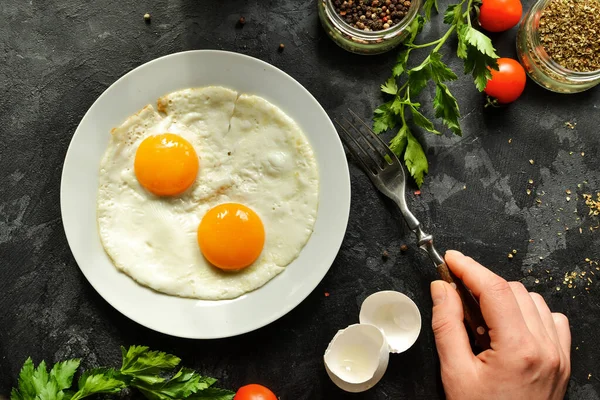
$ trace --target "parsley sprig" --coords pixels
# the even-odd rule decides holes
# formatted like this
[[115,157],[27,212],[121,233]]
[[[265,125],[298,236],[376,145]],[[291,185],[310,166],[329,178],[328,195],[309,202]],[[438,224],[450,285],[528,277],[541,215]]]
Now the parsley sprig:
[[[416,45],[415,40],[422,30],[425,23],[430,20],[433,9],[438,10],[437,0],[426,0],[424,6],[424,16],[418,15],[407,29],[409,33],[404,48],[399,54],[391,76],[381,87],[382,92],[393,97],[374,111],[373,128],[376,133],[381,133],[399,126],[398,134],[390,141],[390,149],[400,157],[404,157],[405,166],[420,188],[428,169],[427,158],[419,141],[412,133],[408,123],[411,116],[413,124],[433,134],[440,134],[431,120],[421,112],[421,104],[415,100],[431,81],[435,86],[435,96],[433,102],[434,117],[441,119],[442,123],[455,135],[462,136],[459,105],[446,83],[457,79],[457,75],[443,62],[440,51],[445,42],[455,34],[458,41],[457,56],[464,61],[464,73],[472,75],[476,88],[482,92],[491,76],[490,68],[497,69],[497,55],[490,39],[472,26],[471,15],[479,10],[478,0],[463,0],[448,7],[443,20],[449,27],[443,36],[432,42]],[[417,66],[408,69],[409,56],[414,49],[433,48],[426,58]]]
[[43,360],[36,368],[30,357],[26,360],[21,370],[18,381],[18,388],[13,388],[10,400],[77,400],[97,394],[106,394],[117,393],[126,388],[137,388],[148,400],[172,400],[176,399],[197,400],[232,400],[235,393],[230,391],[213,387],[216,379],[202,376],[190,369],[183,367],[173,374],[173,369],[177,367],[181,361],[178,357],[159,351],[153,351],[145,346],[132,346],[128,349],[122,348],[122,365],[120,369],[108,368],[98,368],[85,371],[78,380],[76,390],[71,389],[73,379],[80,365],[79,358],[56,363],[49,372]]

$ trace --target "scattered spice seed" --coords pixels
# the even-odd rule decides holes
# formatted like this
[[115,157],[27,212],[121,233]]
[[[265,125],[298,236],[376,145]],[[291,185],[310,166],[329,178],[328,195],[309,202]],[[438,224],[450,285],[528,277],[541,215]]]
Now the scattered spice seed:
[[282,52],[284,50],[285,46],[283,43],[280,43],[278,49],[279,52]]
[[570,189],[567,189],[566,192],[566,194],[570,195],[572,193]]
[[512,253],[509,253],[508,256],[509,259],[513,259],[513,257],[514,257]]
[[515,249],[513,249],[512,252],[513,254],[517,254],[517,250]]
[[581,152],[581,156],[584,157],[585,155],[585,153],[583,152]]
[[510,144],[512,143],[512,139],[511,137],[508,141],[509,145]]
[[530,159],[529,162],[531,165],[534,165],[534,160],[532,159]]
[[567,121],[566,123],[565,121],[565,127],[566,127],[572,130],[575,129],[576,123],[572,123]]
[[325,297],[329,297],[330,295],[330,293],[329,292],[325,292],[324,295]]
[[529,179],[528,182],[529,184],[533,184],[535,182],[531,179]]
[[244,16],[241,16],[238,21],[238,23],[240,26],[244,26],[246,22],[246,20]]
[[146,23],[147,21],[147,23],[151,21],[151,15],[149,13],[145,13],[143,17],[145,21]]
[[578,72],[589,72],[600,70],[600,44],[598,40],[598,26],[600,26],[600,8],[598,0],[553,0],[546,3],[546,7],[542,10],[539,22],[539,31],[541,44],[552,59],[567,69]]
[[385,262],[389,257],[389,254],[385,249],[382,254],[382,258]]
[[414,194],[418,196],[421,195],[421,191],[419,190],[415,191]]
[[403,243],[400,247],[401,252],[403,252],[403,253],[407,251],[408,250],[408,246],[404,244]]
[[529,189],[526,190],[527,195],[531,195],[532,191]]
[[596,216],[600,215],[600,192],[598,192],[597,195],[597,200],[593,198],[594,197],[590,194],[583,194],[583,197],[585,201],[585,204],[589,207],[589,211],[588,215],[591,215]]

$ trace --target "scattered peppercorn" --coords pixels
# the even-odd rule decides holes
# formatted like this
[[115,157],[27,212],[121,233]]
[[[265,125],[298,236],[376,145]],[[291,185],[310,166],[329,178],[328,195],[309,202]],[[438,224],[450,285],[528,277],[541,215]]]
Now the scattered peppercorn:
[[149,13],[145,13],[143,17],[145,21],[145,22],[149,23],[151,20],[151,15]]
[[540,40],[546,52],[556,62],[567,69],[578,72],[590,72],[600,70],[600,41],[598,41],[598,28],[600,24],[600,2],[596,0],[550,0],[542,11],[539,21],[539,28]]
[[385,249],[382,254],[382,258],[385,262],[389,257],[389,254]]
[[241,16],[238,21],[238,25],[241,26],[245,25],[246,21],[244,16]]
[[282,52],[284,50],[285,46],[283,43],[280,43],[278,49],[278,51]]
[[407,14],[411,6],[411,0],[330,0],[336,12],[342,19],[345,22],[352,27],[364,31],[378,31],[390,28],[400,23]]
[[407,251],[408,250],[408,246],[404,244],[403,243],[400,247],[401,252],[403,252],[403,253]]

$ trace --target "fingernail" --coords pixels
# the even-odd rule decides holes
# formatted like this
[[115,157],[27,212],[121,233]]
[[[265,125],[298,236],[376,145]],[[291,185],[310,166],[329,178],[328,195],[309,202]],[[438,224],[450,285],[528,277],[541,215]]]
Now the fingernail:
[[447,254],[445,255],[451,254],[453,253],[457,255],[464,256],[464,254],[456,250],[447,250],[445,254]]
[[441,304],[445,301],[447,295],[446,286],[442,281],[432,281],[430,287],[431,295],[434,307]]

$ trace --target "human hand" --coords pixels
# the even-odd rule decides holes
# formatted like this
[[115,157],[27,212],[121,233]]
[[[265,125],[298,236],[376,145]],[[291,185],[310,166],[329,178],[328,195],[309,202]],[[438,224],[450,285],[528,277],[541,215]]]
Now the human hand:
[[473,354],[463,320],[463,308],[457,292],[445,281],[436,281],[431,283],[431,294],[434,305],[432,323],[438,353],[440,358],[442,382],[448,400],[521,400],[554,400],[563,399],[570,375],[570,356],[571,336],[567,317],[559,313],[552,313],[541,296],[536,293],[529,293],[520,282],[508,282],[470,258],[456,251],[448,251],[445,256],[448,267],[473,293],[479,300],[482,313],[489,328],[492,348],[477,355]]

